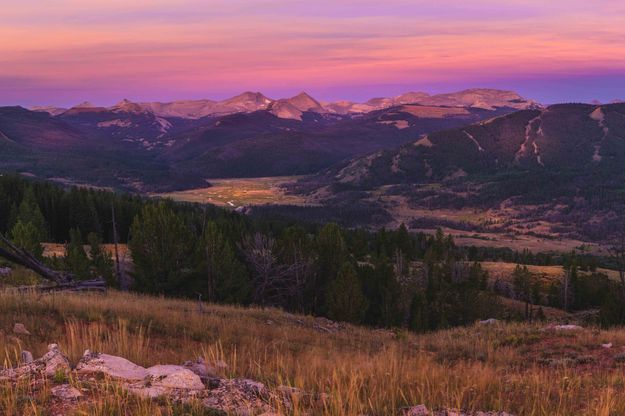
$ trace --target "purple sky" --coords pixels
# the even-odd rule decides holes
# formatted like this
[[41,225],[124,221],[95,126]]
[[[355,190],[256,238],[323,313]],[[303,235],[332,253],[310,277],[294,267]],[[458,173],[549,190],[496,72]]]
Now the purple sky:
[[365,100],[371,97],[396,95],[413,89],[432,93],[479,87],[510,89],[544,103],[625,99],[625,3],[621,0],[473,0],[438,2],[418,0],[306,0],[134,0],[60,0],[53,2],[23,0],[0,7],[0,105],[54,104],[68,106],[86,100],[107,106],[124,98],[139,101],[229,97],[246,90],[260,91],[273,98],[289,96],[304,90],[322,100]]

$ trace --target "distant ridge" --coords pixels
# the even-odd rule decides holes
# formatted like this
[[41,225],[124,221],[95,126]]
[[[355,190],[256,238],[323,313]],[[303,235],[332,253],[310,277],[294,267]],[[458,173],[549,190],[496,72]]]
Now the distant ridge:
[[490,89],[470,89],[457,92],[432,95],[425,92],[408,92],[395,97],[373,98],[363,103],[349,101],[321,102],[304,91],[290,98],[272,99],[259,92],[246,92],[221,101],[207,99],[195,100],[184,100],[168,102],[135,102],[125,99],[110,107],[98,107],[86,101],[68,109],[51,106],[39,106],[31,107],[32,111],[45,112],[55,116],[65,113],[101,112],[109,111],[135,113],[150,112],[159,117],[174,117],[186,119],[195,119],[239,113],[246,113],[263,110],[269,110],[279,118],[301,120],[303,112],[312,112],[322,114],[336,114],[340,115],[361,114],[405,104],[416,104],[430,106],[466,107],[492,110],[498,108],[508,108],[518,110],[537,108],[542,107],[536,101],[526,99],[513,91]]

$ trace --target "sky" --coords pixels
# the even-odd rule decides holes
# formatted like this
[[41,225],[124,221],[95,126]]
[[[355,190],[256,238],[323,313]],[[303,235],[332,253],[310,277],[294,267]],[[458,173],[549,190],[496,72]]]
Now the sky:
[[320,100],[348,99],[362,101],[372,97],[397,95],[406,91],[447,92],[476,87],[506,88],[543,103],[625,99],[625,0],[313,0],[106,0],[22,0],[9,2],[0,8],[0,105],[51,105],[70,106],[85,100],[106,106],[125,98],[135,101],[163,101],[206,98],[221,99],[246,91],[260,91],[272,98],[288,97],[305,90]]

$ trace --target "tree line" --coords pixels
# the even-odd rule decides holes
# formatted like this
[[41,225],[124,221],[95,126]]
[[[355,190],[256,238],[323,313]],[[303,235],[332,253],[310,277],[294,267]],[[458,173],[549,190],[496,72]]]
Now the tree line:
[[[45,260],[58,269],[70,271],[80,278],[105,277],[111,286],[119,285],[112,258],[102,249],[102,242],[113,242],[113,212],[120,240],[128,243],[132,254],[134,290],[144,293],[193,298],[220,303],[277,307],[296,312],[325,316],[338,320],[384,327],[405,327],[419,332],[471,323],[478,319],[504,315],[497,295],[504,295],[526,302],[525,318],[540,317],[542,310],[532,306],[549,305],[572,311],[600,307],[605,324],[623,321],[623,298],[614,295],[618,285],[596,271],[596,261],[587,255],[555,256],[495,249],[457,247],[451,237],[439,231],[434,235],[411,233],[402,225],[397,229],[372,231],[344,228],[334,223],[321,225],[295,221],[256,219],[215,207],[156,200],[92,189],[65,189],[46,183],[28,181],[18,177],[2,176],[0,180],[0,229],[17,244],[41,258],[43,241],[55,241],[65,243],[64,256]],[[565,280],[546,285],[521,266],[515,270],[511,285],[493,285],[479,261],[507,258],[545,264],[561,261],[567,271]]]

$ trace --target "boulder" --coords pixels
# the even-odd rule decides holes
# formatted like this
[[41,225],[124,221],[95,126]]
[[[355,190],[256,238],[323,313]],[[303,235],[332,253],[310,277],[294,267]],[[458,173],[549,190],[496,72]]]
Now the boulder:
[[128,381],[143,381],[149,374],[145,368],[135,364],[125,358],[104,354],[96,353],[86,350],[83,356],[77,365],[76,370],[82,374],[103,374],[112,378]]
[[498,321],[498,320],[493,318],[489,318],[489,319],[479,321],[480,324],[483,325],[492,325],[497,323]]
[[613,344],[611,343],[607,343],[605,344],[601,344],[601,347],[607,349],[608,349],[612,348]]
[[183,366],[173,365],[157,365],[147,369],[150,385],[156,387],[161,387],[167,389],[203,390],[205,387],[199,376]]
[[41,358],[33,363],[38,365],[42,364],[44,367],[43,371],[46,377],[53,377],[60,372],[67,374],[70,370],[70,366],[69,361],[65,355],[61,352],[57,344],[50,344],[48,347],[48,352]]
[[18,335],[31,335],[31,334],[26,328],[24,324],[20,323],[15,323],[13,329],[13,333],[17,334]]
[[225,379],[220,382],[218,387],[207,392],[208,396],[202,401],[205,406],[209,408],[221,410],[229,414],[242,415],[246,415],[268,413],[270,414],[276,410],[269,404],[281,402],[281,398],[271,393],[264,384],[256,381],[245,379]]
[[62,385],[56,386],[51,389],[51,393],[53,396],[63,400],[77,400],[84,395],[77,389],[68,384],[64,384]]
[[187,361],[183,363],[183,367],[187,368],[195,374],[199,376],[203,380],[208,380],[218,378],[228,366],[225,362],[219,360],[213,365],[207,364],[203,358],[200,357],[193,361]]
[[32,360],[32,355],[27,351],[22,352],[22,358],[23,364],[15,368],[11,368],[0,371],[0,378],[7,379],[14,379],[26,376],[30,376],[39,374],[43,374],[47,377],[54,377],[60,372],[65,374],[69,373],[70,369],[69,359],[61,352],[57,344],[50,344],[48,347],[48,352],[42,357],[36,360]]

